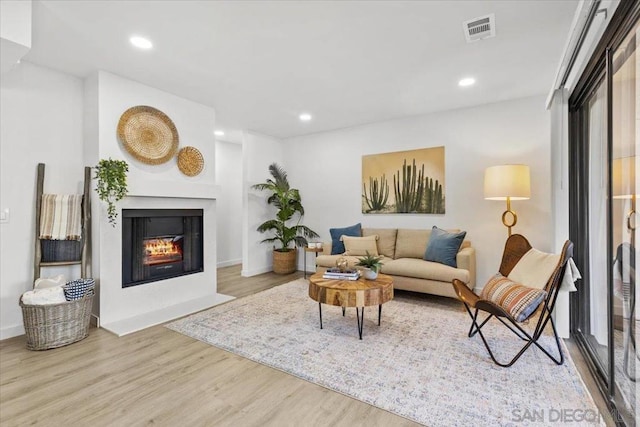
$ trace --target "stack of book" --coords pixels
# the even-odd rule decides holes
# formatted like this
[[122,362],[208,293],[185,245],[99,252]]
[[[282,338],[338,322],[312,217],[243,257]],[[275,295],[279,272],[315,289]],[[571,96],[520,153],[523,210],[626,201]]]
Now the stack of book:
[[342,280],[349,280],[353,281],[357,280],[360,276],[360,270],[353,270],[349,269],[345,270],[341,270],[337,268],[331,268],[327,269],[323,275],[323,278],[327,279]]

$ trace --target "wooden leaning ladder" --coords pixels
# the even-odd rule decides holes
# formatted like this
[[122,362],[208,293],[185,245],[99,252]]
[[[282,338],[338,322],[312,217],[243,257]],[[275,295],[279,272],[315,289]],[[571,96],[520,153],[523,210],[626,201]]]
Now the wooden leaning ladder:
[[84,186],[82,204],[82,243],[81,256],[80,260],[52,262],[43,262],[40,234],[41,211],[45,171],[45,164],[39,163],[37,169],[36,200],[35,238],[34,265],[34,281],[40,277],[42,267],[52,267],[61,266],[80,265],[82,278],[90,277],[91,255],[91,199],[90,195],[91,173],[91,167],[84,167]]

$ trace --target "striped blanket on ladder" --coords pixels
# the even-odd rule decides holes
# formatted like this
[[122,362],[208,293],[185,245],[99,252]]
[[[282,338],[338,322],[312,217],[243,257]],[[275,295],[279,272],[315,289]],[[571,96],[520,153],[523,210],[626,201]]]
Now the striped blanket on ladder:
[[40,239],[49,240],[81,240],[82,195],[67,195],[43,194],[42,199],[40,225]]

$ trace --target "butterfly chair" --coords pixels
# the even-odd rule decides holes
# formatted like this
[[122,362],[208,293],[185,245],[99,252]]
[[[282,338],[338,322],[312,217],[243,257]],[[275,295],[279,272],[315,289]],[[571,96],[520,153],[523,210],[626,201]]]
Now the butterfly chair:
[[[534,250],[525,237],[515,233],[507,239],[498,275],[491,279],[479,297],[458,279],[453,279],[453,286],[457,295],[464,305],[472,320],[468,336],[472,337],[478,332],[493,362],[502,367],[508,367],[514,364],[532,344],[536,346],[558,365],[565,362],[554,322],[551,316],[568,261],[572,257],[573,245],[571,241],[566,241],[559,257]],[[526,343],[508,363],[502,363],[497,360],[483,333],[482,329],[492,317],[496,319]],[[539,276],[543,270],[551,271],[547,280],[546,275],[540,280],[542,289],[536,289],[515,283],[507,278],[519,262],[529,251],[544,257],[544,267],[542,260],[539,271],[534,272]],[[555,357],[540,344],[539,340],[548,322],[551,325],[559,356]],[[533,318],[540,312],[534,331],[530,334],[519,324]],[[521,264],[531,266],[531,260],[541,259],[530,254],[527,261]],[[489,314],[481,323],[478,315],[480,311]]]

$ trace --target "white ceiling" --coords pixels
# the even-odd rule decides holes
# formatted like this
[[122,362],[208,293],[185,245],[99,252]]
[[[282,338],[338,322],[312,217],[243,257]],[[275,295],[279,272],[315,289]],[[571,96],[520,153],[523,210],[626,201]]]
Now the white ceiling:
[[[247,129],[283,138],[419,114],[481,104],[545,93],[550,89],[578,1],[332,1],[33,1],[33,48],[23,59],[82,77],[102,69],[216,108],[219,125],[228,131]],[[498,36],[467,45],[462,30],[462,21],[494,12]],[[141,51],[130,46],[128,39],[133,33],[147,36],[155,45],[151,51]],[[477,85],[463,90],[456,85],[459,79],[466,76],[476,77]],[[303,111],[313,114],[313,121],[302,124],[296,116]]]

